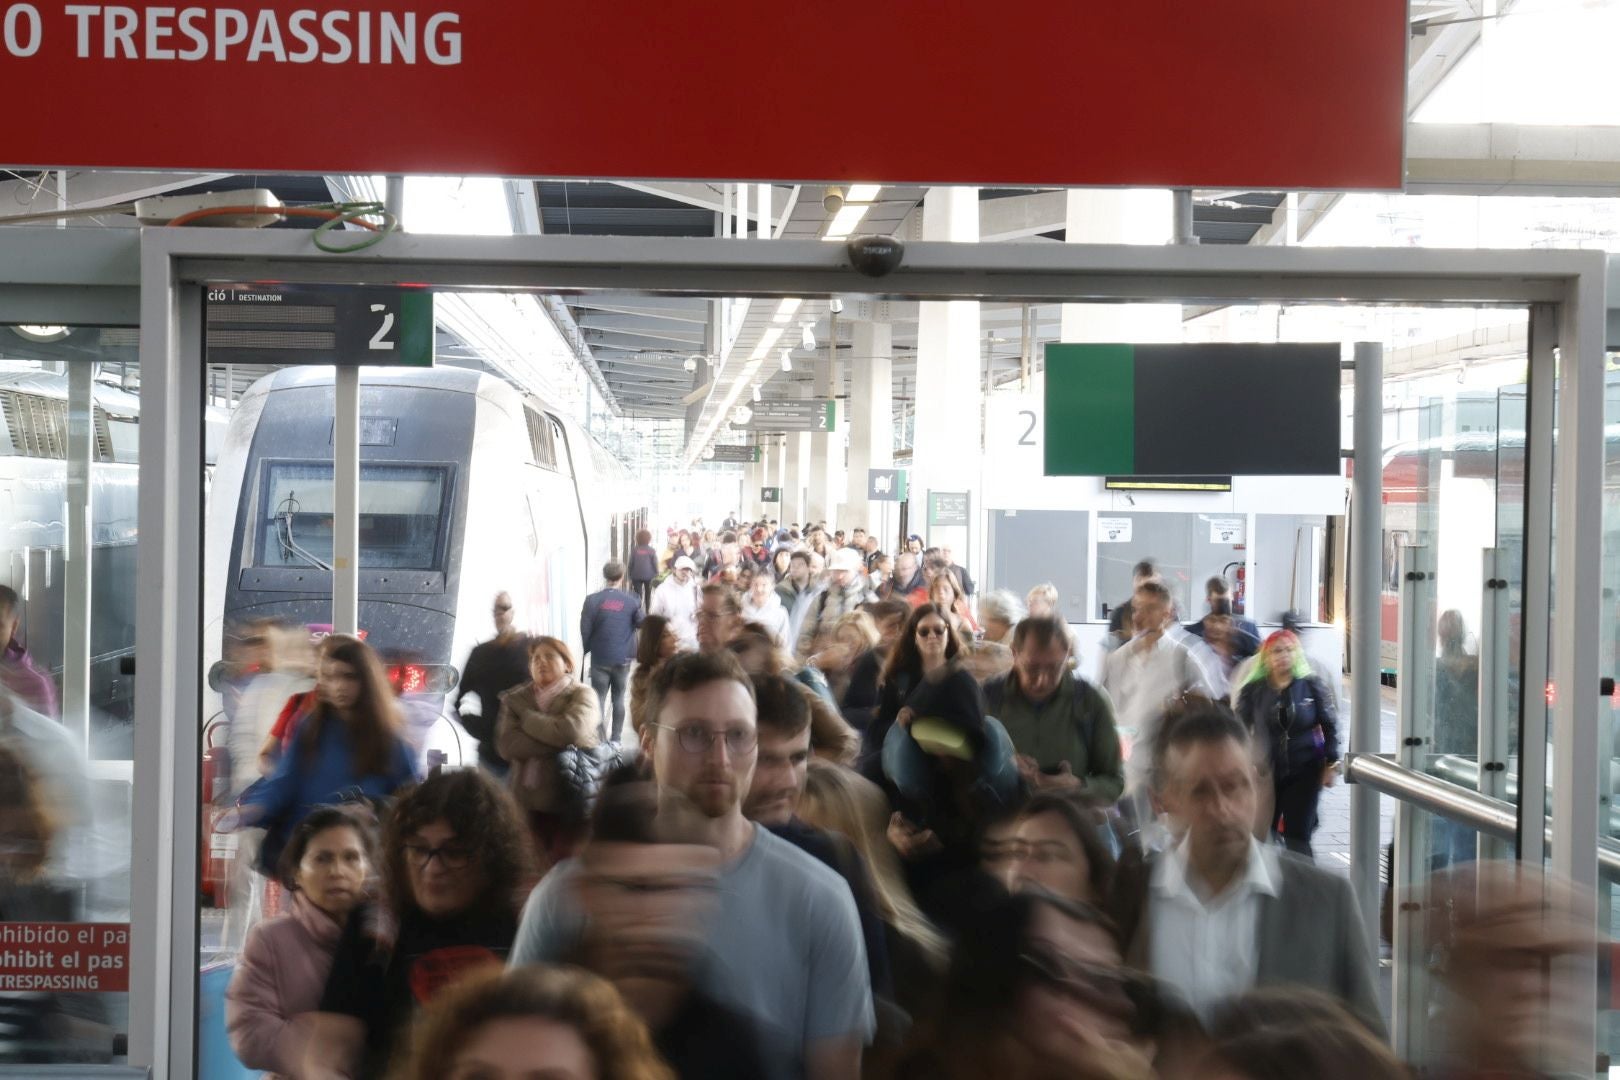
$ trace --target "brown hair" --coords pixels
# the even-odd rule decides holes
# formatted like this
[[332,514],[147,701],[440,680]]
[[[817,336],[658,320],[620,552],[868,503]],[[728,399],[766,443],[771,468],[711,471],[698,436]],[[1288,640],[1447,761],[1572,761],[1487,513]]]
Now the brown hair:
[[646,710],[642,717],[645,721],[657,725],[665,703],[672,693],[689,691],[711,683],[727,681],[734,682],[743,687],[752,701],[754,697],[753,682],[734,655],[729,650],[719,650],[712,652],[689,652],[676,654],[660,668],[649,686]]
[[[360,694],[352,711],[353,719],[347,723],[356,771],[363,775],[387,774],[398,743],[399,715],[394,695],[375,651],[360,639],[347,635],[332,634],[321,641],[317,663],[332,662],[345,664],[355,672],[360,682]],[[297,745],[302,761],[307,764],[313,760],[328,718],[337,720],[336,715],[323,700],[311,711],[298,728]]]
[[757,726],[779,737],[795,737],[811,727],[811,710],[801,687],[793,681],[778,674],[755,675],[752,680],[757,710]]
[[652,533],[646,529],[640,529],[636,535],[636,543],[639,545],[647,545],[651,543],[652,539]]
[[278,881],[290,892],[296,890],[298,870],[310,844],[316,836],[331,829],[344,828],[353,830],[359,839],[368,867],[376,866],[376,821],[369,813],[350,806],[317,806],[297,824],[286,843],[276,867]]
[[6,748],[0,746],[0,809],[18,814],[21,836],[13,835],[13,839],[33,843],[32,849],[21,844],[22,850],[10,865],[10,872],[21,882],[31,881],[44,870],[56,831],[56,823],[48,808],[49,800],[44,783],[21,756]]
[[480,768],[435,773],[400,796],[388,818],[383,841],[384,876],[390,902],[397,917],[416,907],[404,851],[407,840],[423,827],[441,821],[450,827],[459,842],[472,849],[476,868],[484,875],[483,895],[474,908],[513,915],[519,905],[518,888],[531,867],[528,833],[515,802],[505,788]]
[[609,981],[575,967],[531,966],[505,970],[496,967],[473,974],[435,997],[416,1022],[409,1060],[397,1071],[395,1080],[439,1080],[451,1074],[456,1058],[486,1025],[500,1020],[542,1018],[572,1027],[590,1052],[600,1080],[676,1080],[674,1072],[661,1060],[643,1021],[627,1006]]
[[1303,986],[1259,988],[1221,1008],[1209,1030],[1213,1045],[1203,1062],[1206,1068],[1221,1066],[1252,1080],[1282,1080],[1287,1077],[1310,1076],[1330,1080],[1406,1080],[1412,1073],[1337,1000]]
[[741,615],[741,607],[735,590],[723,584],[716,582],[711,582],[702,586],[700,591],[702,596],[706,598],[712,595],[720,597],[724,613],[733,617]]
[[1019,621],[1014,630],[1011,647],[1016,654],[1028,645],[1044,649],[1060,641],[1068,649],[1072,644],[1067,622],[1059,615],[1044,616],[1029,616]]
[[574,657],[567,643],[556,637],[540,635],[530,638],[528,646],[528,656],[532,659],[537,652],[543,649],[549,650],[561,659],[570,673],[575,669]]
[[662,644],[663,637],[670,624],[668,617],[658,615],[650,615],[645,618],[639,631],[635,659],[638,669],[655,667],[660,663],[659,654]]
[[950,631],[951,621],[950,613],[931,603],[923,603],[913,611],[902,634],[893,647],[881,675],[880,684],[886,685],[903,672],[920,674],[922,669],[921,656],[916,644],[916,634],[921,621],[930,615],[940,618],[947,625],[945,655],[947,660],[955,660],[962,650],[958,635]]

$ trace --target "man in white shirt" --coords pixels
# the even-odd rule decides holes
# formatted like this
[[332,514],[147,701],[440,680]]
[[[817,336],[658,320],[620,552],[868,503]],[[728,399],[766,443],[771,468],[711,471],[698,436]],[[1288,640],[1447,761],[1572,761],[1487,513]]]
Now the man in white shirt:
[[1259,800],[1255,760],[1247,731],[1224,705],[1196,699],[1167,712],[1152,773],[1178,841],[1150,861],[1137,898],[1126,897],[1123,909],[1138,913],[1136,925],[1125,928],[1127,959],[1177,991],[1206,1023],[1221,1004],[1257,986],[1288,984],[1305,986],[1336,996],[1376,1034],[1384,1034],[1384,1023],[1373,980],[1373,962],[1348,881],[1254,839]]
[[670,575],[654,590],[650,613],[669,619],[671,629],[678,639],[682,650],[691,651],[699,647],[696,630],[696,613],[700,602],[698,585],[695,579],[696,567],[692,559],[681,555],[675,561]]
[[1128,745],[1126,761],[1126,788],[1144,809],[1146,781],[1159,721],[1167,703],[1189,692],[1218,697],[1205,668],[1177,636],[1167,632],[1174,620],[1171,594],[1161,581],[1151,578],[1141,581],[1132,597],[1133,639],[1106,655],[1101,682],[1114,704],[1117,726],[1123,743]]

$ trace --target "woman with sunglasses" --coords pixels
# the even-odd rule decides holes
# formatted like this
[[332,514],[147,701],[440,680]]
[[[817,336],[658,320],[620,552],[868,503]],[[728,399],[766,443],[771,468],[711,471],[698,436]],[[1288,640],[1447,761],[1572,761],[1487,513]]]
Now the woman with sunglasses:
[[[952,631],[948,614],[932,604],[923,604],[914,610],[889,655],[879,679],[879,704],[873,721],[863,734],[862,758],[874,763],[880,754],[887,734],[905,707],[907,698],[930,676],[939,676],[961,653],[960,637]],[[872,779],[878,778],[872,771],[862,770]]]
[[382,846],[383,899],[356,910],[338,941],[301,1078],[370,1080],[386,1075],[389,1059],[419,1009],[470,972],[505,963],[516,933],[521,885],[530,869],[526,834],[517,806],[497,781],[477,769],[437,773],[401,797],[388,818]]

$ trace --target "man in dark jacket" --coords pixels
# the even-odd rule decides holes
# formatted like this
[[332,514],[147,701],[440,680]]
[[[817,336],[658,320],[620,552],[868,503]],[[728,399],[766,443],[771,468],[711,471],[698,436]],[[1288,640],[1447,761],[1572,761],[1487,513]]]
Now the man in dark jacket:
[[1070,641],[1067,626],[1060,617],[1046,616],[1023,619],[1015,629],[1012,642],[1014,669],[984,683],[987,710],[1004,725],[1019,755],[1020,770],[1031,787],[1077,789],[1089,799],[1105,806],[1117,802],[1124,788],[1123,760],[1112,705],[1107,693],[1075,674],[1069,665]]
[[[497,776],[506,776],[507,765],[495,748],[495,729],[501,693],[531,680],[528,659],[528,637],[515,631],[512,596],[503,591],[494,597],[493,609],[496,637],[474,646],[465,662],[456,699],[456,704],[463,728],[477,740],[480,764]],[[470,696],[476,697],[480,709],[463,708],[463,701]]]
[[618,741],[623,726],[629,667],[635,651],[635,633],[645,618],[639,599],[623,589],[626,568],[615,560],[604,565],[605,588],[588,596],[583,605],[581,619],[581,636],[584,652],[590,656],[590,682],[604,711],[604,722],[610,690],[612,701],[611,740]]

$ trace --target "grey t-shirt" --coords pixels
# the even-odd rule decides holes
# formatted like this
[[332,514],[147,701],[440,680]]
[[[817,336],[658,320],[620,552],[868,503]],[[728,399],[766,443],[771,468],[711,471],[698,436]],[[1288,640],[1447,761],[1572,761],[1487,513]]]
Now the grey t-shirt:
[[[717,1000],[757,1020],[766,1060],[779,1067],[781,1080],[799,1080],[804,1074],[806,1044],[821,1039],[856,1035],[869,1042],[875,1028],[868,969],[857,911],[849,888],[835,872],[756,824],[749,850],[722,870],[719,883],[720,898],[709,939],[709,951],[696,977],[699,984]],[[525,907],[510,958],[511,965],[560,961],[570,953],[582,934],[584,919],[570,881],[579,873],[574,859],[561,861],[536,887]]]

